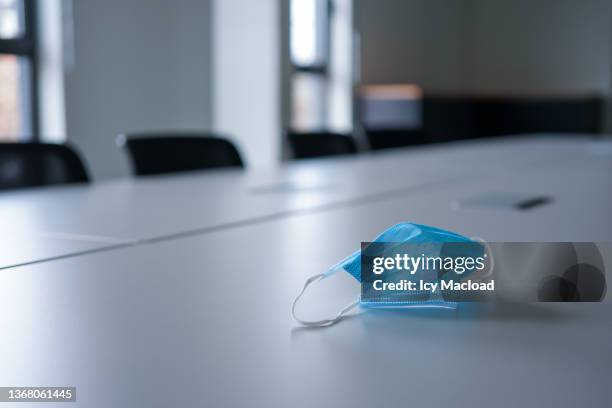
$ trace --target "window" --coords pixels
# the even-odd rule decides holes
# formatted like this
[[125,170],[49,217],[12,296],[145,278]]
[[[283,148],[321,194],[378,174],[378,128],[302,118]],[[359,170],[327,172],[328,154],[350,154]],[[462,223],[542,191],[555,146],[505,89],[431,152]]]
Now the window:
[[297,131],[305,131],[320,130],[325,127],[327,119],[327,102],[330,45],[330,0],[291,0],[290,7],[290,55],[294,70],[292,78],[292,108],[291,127]]
[[299,69],[306,70],[325,70],[329,58],[329,5],[328,0],[291,0],[291,56],[293,64]]
[[36,83],[35,79],[36,65],[36,54],[34,30],[33,24],[34,18],[34,0],[0,0],[0,141],[21,141],[37,137],[36,114]]

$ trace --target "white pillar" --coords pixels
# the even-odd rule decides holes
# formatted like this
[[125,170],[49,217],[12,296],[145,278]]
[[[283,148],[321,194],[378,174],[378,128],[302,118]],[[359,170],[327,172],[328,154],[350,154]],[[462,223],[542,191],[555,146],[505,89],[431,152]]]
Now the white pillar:
[[281,116],[281,0],[213,0],[213,125],[215,130],[232,138],[237,144],[246,163],[249,168],[260,168],[271,167],[279,163],[281,156],[282,121]]

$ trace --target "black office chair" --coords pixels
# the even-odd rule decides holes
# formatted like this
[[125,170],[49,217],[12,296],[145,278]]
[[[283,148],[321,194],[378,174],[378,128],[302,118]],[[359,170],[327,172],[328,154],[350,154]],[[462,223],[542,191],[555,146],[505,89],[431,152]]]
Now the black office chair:
[[76,151],[66,145],[43,143],[0,143],[0,190],[51,185],[69,183],[80,183],[89,182],[89,178],[86,170]]
[[126,146],[132,161],[134,173],[139,176],[229,167],[244,167],[243,162],[237,149],[232,143],[225,139],[205,134],[178,132],[166,132],[162,133],[156,132],[121,134],[117,139],[118,146]]
[[309,132],[305,133],[289,132],[288,137],[295,158],[299,159],[326,156],[353,154],[357,153],[357,147],[354,139],[350,136],[327,132]]
[[420,145],[429,143],[429,141],[421,130],[385,129],[366,129],[366,133],[371,150],[377,150],[402,147]]

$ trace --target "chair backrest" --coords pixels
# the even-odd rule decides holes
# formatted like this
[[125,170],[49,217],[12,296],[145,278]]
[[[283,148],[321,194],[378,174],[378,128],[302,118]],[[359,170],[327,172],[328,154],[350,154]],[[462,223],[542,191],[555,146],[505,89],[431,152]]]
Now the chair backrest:
[[240,154],[234,145],[227,140],[219,137],[204,134],[177,132],[167,132],[165,133],[136,133],[120,135],[117,140],[118,145],[126,146],[132,161],[133,168],[136,175],[150,175],[199,170],[227,167],[244,167]]
[[327,132],[310,132],[306,133],[288,132],[288,138],[295,158],[306,158],[352,154],[357,153],[357,147],[354,139],[350,136]]
[[84,166],[78,155],[73,149],[66,145],[42,143],[0,143],[0,190],[68,183],[88,182],[89,178]]

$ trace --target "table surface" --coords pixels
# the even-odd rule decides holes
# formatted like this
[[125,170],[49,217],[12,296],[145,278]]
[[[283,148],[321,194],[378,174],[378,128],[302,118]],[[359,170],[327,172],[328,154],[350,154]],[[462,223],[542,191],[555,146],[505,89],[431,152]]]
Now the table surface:
[[41,237],[47,245],[31,245],[28,258],[6,253],[0,256],[0,268],[13,266],[115,246],[119,243],[130,245],[213,231],[308,212],[339,208],[355,203],[423,193],[505,174],[528,173],[533,169],[563,166],[564,162],[609,162],[609,143],[592,141],[583,137],[556,137],[547,135],[483,142],[468,142],[389,151],[335,159],[309,160],[265,172],[249,173],[236,171],[199,172],[161,177],[116,180],[88,185],[45,188],[0,193],[0,241],[10,241],[15,236]]
[[[91,187],[17,193],[0,198],[0,209],[27,206],[23,219],[11,224],[12,231],[69,234],[42,236],[46,239],[85,240],[96,245],[106,238],[108,249],[0,270],[0,306],[5,312],[0,340],[0,384],[17,386],[76,385],[78,407],[134,406],[347,406],[440,405],[455,406],[602,406],[609,400],[612,369],[612,307],[610,302],[573,304],[464,305],[457,311],[361,311],[332,327],[320,329],[298,328],[289,315],[291,301],[307,277],[322,271],[395,222],[410,221],[429,224],[493,241],[612,241],[612,156],[609,144],[579,138],[548,138],[536,140],[522,139],[457,144],[350,159],[318,161],[292,166],[258,179],[224,172],[207,177],[194,175],[139,181],[119,181]],[[300,312],[309,317],[330,315],[359,295],[359,285],[346,274],[338,274],[316,287],[305,298]],[[550,197],[550,203],[523,212],[511,206],[482,204],[490,197]],[[270,187],[304,173],[319,174],[307,182],[335,185],[333,189],[300,190]],[[225,192],[227,200],[243,195],[242,204],[227,203],[227,214],[216,220]],[[62,214],[48,222],[41,214],[46,203]],[[250,194],[253,184],[274,192]],[[120,221],[128,215],[138,221],[123,227]],[[92,207],[109,209],[95,220]],[[217,203],[198,210],[202,203]],[[28,224],[27,214],[37,216]],[[199,217],[190,225],[188,216]]]
[[96,237],[89,237],[81,235],[41,232],[37,233],[32,231],[26,232],[5,230],[0,232],[0,270],[16,266],[36,263],[71,256],[78,254],[83,254],[130,245],[130,241],[119,239]]

